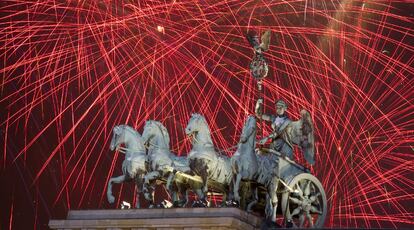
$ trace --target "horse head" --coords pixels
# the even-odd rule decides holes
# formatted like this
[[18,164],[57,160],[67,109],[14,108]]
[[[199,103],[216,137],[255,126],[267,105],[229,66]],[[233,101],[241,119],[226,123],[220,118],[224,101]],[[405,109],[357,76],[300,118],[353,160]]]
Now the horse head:
[[255,135],[253,137],[252,134],[255,134],[256,129],[256,119],[253,115],[249,115],[244,125],[240,139],[240,143],[244,143],[248,141],[251,137],[255,138]]
[[194,135],[201,131],[205,131],[205,127],[206,129],[206,126],[208,131],[207,123],[205,119],[201,114],[195,113],[191,115],[191,117],[185,130],[186,135],[189,136]]
[[146,122],[142,136],[144,143],[145,147],[146,146],[152,145],[169,149],[169,141],[170,143],[169,135],[167,130],[160,122],[152,120],[150,120]]
[[121,144],[125,144],[126,147],[131,148],[136,152],[143,151],[144,148],[143,145],[142,139],[140,135],[136,130],[131,127],[127,125],[118,125],[113,128],[113,134],[112,139],[110,145],[110,150],[113,151],[119,148]]
[[124,132],[122,132],[122,130],[121,126],[115,126],[113,129],[113,134],[110,146],[110,150],[113,151],[117,148],[120,147],[118,146],[124,142]]

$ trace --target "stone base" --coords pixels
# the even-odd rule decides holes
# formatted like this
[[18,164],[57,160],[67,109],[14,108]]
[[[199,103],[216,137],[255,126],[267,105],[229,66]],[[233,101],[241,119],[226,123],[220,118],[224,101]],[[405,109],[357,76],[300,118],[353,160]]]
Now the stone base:
[[173,208],[169,209],[138,209],[116,210],[73,210],[69,212],[66,220],[49,220],[49,227],[52,229],[137,229],[149,229],[153,230],[158,229],[260,229],[263,220],[259,217],[245,212],[236,208]]

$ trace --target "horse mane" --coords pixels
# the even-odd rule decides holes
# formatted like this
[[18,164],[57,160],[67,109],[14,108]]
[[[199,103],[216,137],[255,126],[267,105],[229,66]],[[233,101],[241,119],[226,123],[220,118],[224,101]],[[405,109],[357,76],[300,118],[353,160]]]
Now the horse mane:
[[135,135],[140,143],[141,144],[143,144],[142,137],[140,133],[135,130],[135,129],[128,125],[124,124],[120,125],[117,126],[119,127],[126,130],[130,131],[133,135]]
[[202,115],[198,113],[193,113],[191,118],[194,118],[198,119],[204,123],[206,132],[207,132],[206,135],[207,141],[211,143],[213,146],[213,141],[211,136],[211,132],[207,121],[205,117]]
[[192,117],[199,119],[200,119],[200,118],[205,120],[204,116],[198,113],[192,113]]
[[207,127],[209,130],[209,128],[206,118],[202,115],[198,113],[194,113],[193,112],[192,117],[202,120]]
[[163,135],[166,142],[166,145],[169,146],[170,142],[169,134],[167,129],[166,128],[161,122],[153,120],[150,121],[155,124],[160,130],[162,134]]
[[128,130],[131,131],[131,132],[139,137],[141,136],[135,129],[128,125],[124,124],[120,125],[117,126]]
[[249,115],[248,115],[243,124],[242,129],[242,135],[244,133],[246,128],[248,127],[250,120],[251,119],[253,119],[251,117],[255,118],[253,116]]

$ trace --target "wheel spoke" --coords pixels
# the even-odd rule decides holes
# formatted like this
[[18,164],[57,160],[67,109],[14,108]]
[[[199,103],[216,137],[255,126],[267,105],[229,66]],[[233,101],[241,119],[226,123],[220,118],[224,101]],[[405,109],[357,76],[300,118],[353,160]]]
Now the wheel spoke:
[[302,192],[303,190],[304,192],[305,187],[306,183],[305,185],[306,181],[302,180],[298,182],[299,186]]
[[304,189],[304,196],[309,196],[310,192],[310,187],[311,181],[310,180],[308,181],[307,182]]
[[313,213],[317,213],[321,215],[322,214],[322,210],[321,212],[317,207],[313,206],[312,205],[310,211]]
[[305,174],[299,174],[290,181],[289,186],[291,191],[282,198],[282,206],[285,206],[286,216],[287,220],[293,220],[293,226],[297,228],[318,228],[323,226],[327,215],[327,206],[326,195],[322,185],[318,179],[311,175]]
[[311,217],[310,213],[306,213],[309,224],[310,227],[313,227],[313,223],[312,216]]
[[303,196],[303,192],[300,185],[298,183],[297,186],[296,185],[298,192],[298,194],[301,198]]
[[302,203],[302,201],[298,199],[293,197],[289,197],[289,200],[293,203],[299,205],[303,204]]
[[299,213],[301,209],[300,207],[296,207],[298,208],[294,209],[291,215],[291,216],[295,216],[295,215],[299,214]]
[[312,203],[322,194],[319,192],[317,194],[313,195],[309,198]]

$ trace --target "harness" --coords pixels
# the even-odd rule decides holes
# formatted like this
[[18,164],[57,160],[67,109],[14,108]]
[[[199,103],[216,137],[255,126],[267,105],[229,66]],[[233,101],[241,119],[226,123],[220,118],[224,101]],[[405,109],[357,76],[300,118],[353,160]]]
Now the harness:
[[134,149],[123,147],[122,147],[118,145],[116,149],[118,151],[122,153],[126,154],[127,152],[128,151],[132,153],[140,153],[143,151]]

